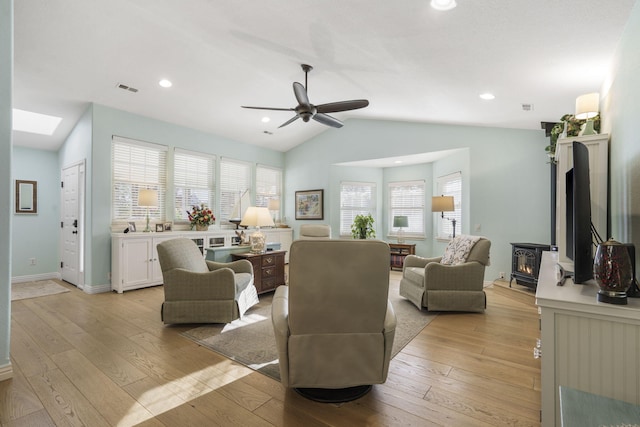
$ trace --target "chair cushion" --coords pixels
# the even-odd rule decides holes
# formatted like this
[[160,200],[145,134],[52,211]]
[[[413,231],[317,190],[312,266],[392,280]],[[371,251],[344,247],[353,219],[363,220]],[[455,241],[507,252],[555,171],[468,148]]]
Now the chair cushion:
[[239,294],[243,292],[246,288],[252,281],[252,275],[248,273],[236,273],[235,276],[236,298],[237,298]]
[[475,243],[481,238],[480,236],[460,235],[452,239],[447,246],[441,261],[441,264],[450,265],[455,265],[465,263]]
[[425,274],[425,268],[419,267],[406,267],[403,272],[404,278],[412,282],[417,283],[423,283]]

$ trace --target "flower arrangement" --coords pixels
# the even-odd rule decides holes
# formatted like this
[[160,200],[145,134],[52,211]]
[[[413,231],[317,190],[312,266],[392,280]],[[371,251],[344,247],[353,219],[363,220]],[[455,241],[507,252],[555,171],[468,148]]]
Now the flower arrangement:
[[193,206],[191,212],[187,211],[188,217],[190,221],[192,229],[195,225],[196,229],[200,229],[205,228],[214,223],[215,217],[210,209],[206,205],[202,203],[203,204]]
[[[550,144],[544,148],[550,158],[552,163],[555,162],[555,153],[557,140],[560,138],[570,137],[579,135],[582,125],[587,121],[585,120],[576,119],[574,115],[570,114],[566,114],[561,117],[561,122],[555,124],[550,133]],[[594,128],[596,132],[600,132],[600,116],[598,115],[592,119],[594,123]]]
[[355,217],[353,222],[351,226],[352,237],[355,239],[361,239],[374,238],[376,237],[375,230],[373,226],[374,220],[370,213],[366,215],[360,214]]

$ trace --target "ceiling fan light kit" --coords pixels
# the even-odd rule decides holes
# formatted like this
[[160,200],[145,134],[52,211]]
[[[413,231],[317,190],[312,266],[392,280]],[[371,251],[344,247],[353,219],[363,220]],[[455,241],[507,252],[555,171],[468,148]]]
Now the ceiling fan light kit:
[[301,117],[304,123],[312,119],[324,125],[336,128],[342,127],[343,123],[339,120],[329,115],[328,113],[347,111],[363,108],[368,106],[369,102],[365,99],[341,101],[316,105],[310,103],[307,92],[308,84],[308,73],[314,68],[307,64],[300,64],[305,74],[305,86],[298,82],[293,82],[293,91],[298,104],[295,108],[256,107],[252,106],[242,106],[242,108],[267,110],[278,111],[294,111],[296,115],[278,127],[281,128],[290,124]]

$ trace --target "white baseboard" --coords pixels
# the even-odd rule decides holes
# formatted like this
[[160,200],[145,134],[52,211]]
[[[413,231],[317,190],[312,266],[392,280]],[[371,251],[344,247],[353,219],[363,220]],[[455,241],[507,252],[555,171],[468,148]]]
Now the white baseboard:
[[9,364],[8,365],[0,367],[0,382],[3,381],[13,378],[13,371],[12,366],[13,365]]
[[35,281],[56,279],[60,280],[62,275],[58,272],[53,272],[51,273],[44,273],[32,275],[20,276],[16,276],[11,278],[11,284],[17,283],[21,283]]
[[94,294],[111,292],[112,289],[110,284],[94,285],[89,285],[85,284],[83,290],[85,293],[90,294]]

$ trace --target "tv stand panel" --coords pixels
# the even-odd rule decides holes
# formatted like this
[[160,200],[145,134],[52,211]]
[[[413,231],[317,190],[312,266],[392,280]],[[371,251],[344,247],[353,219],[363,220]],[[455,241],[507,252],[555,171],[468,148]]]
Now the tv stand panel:
[[559,261],[564,262],[572,262],[566,255],[566,174],[573,166],[572,142],[577,140],[587,147],[589,154],[590,189],[591,207],[591,217],[592,223],[604,240],[608,239],[607,220],[607,205],[608,191],[607,187],[608,177],[608,134],[598,134],[585,136],[564,138],[557,141],[555,156],[557,163],[556,196],[556,242],[558,247]]

